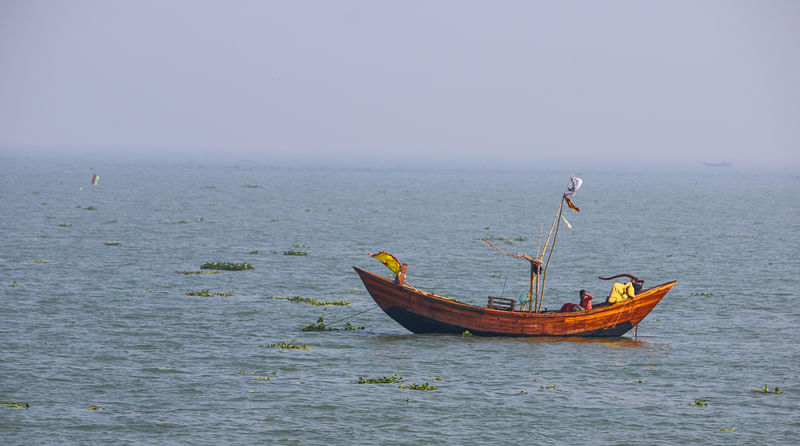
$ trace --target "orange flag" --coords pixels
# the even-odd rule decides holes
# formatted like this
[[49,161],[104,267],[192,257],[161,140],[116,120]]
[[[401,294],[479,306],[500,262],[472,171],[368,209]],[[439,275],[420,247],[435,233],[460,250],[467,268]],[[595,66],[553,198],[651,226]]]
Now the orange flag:
[[570,199],[570,198],[565,195],[564,194],[564,199],[565,199],[567,203],[570,208],[577,212],[580,212],[579,208],[573,204],[573,203]]
[[399,274],[401,270],[401,265],[397,258],[390,254],[385,251],[382,251],[376,254],[368,253],[371,256],[379,260],[380,261],[396,274]]

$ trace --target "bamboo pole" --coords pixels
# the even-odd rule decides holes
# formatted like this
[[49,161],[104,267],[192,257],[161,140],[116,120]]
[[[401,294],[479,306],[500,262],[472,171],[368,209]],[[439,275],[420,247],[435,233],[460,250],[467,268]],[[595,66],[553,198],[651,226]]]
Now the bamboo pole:
[[[562,199],[560,203],[556,217],[554,221],[555,230],[555,234],[553,240],[545,267],[542,273],[541,288],[540,298],[537,307],[536,312],[539,314],[543,300],[546,278],[547,269],[555,247],[557,238],[558,231],[560,227],[561,215],[563,211],[564,198],[562,195]],[[542,254],[542,260],[544,256],[544,250]],[[550,237],[548,235],[548,243]],[[547,247],[547,243],[545,249],[545,251]],[[552,227],[551,232],[552,234]]]
[[[535,300],[537,307],[539,300],[539,278],[540,268],[537,268],[537,272],[533,286],[535,291]],[[543,222],[540,227],[540,230],[538,238],[537,245],[536,258],[539,259],[540,253],[542,233],[543,233]],[[534,312],[534,301],[531,301],[531,306],[530,304],[529,312]],[[541,264],[539,262],[539,267]]]
[[[541,256],[537,259],[541,262],[544,258],[548,246],[554,229],[559,221],[559,217],[561,213],[563,206],[563,196],[557,211],[556,216],[552,224],[545,244],[542,249]],[[538,313],[540,309],[543,298],[544,284],[544,276],[541,282],[541,290],[538,294],[536,305],[536,312]],[[548,264],[549,262],[549,256],[548,258]]]

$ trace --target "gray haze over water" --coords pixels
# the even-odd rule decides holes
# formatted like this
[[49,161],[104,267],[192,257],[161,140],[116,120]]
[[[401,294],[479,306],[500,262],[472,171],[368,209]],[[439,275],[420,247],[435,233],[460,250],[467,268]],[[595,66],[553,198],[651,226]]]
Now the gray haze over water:
[[800,3],[789,1],[608,1],[402,2],[368,1],[312,2],[220,1],[0,1],[0,154],[210,160],[246,159],[274,163],[403,167],[582,168],[599,166],[626,169],[636,166],[683,168],[726,160],[738,168],[797,170],[800,165],[800,50]]

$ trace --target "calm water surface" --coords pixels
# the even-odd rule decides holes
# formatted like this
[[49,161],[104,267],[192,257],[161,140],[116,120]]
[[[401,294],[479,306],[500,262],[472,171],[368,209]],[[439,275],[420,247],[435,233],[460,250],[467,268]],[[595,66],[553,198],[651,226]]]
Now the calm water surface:
[[[541,226],[547,232],[569,174],[533,173],[279,169],[243,163],[226,166],[89,163],[0,159],[0,403],[28,403],[28,408],[0,407],[0,433],[5,444],[454,444],[795,444],[800,436],[800,330],[798,326],[800,179],[795,176],[744,175],[728,168],[677,175],[577,173],[585,182],[575,201],[582,213],[565,213],[574,229],[562,226],[549,272],[545,307],[576,300],[580,287],[602,297],[611,287],[596,276],[632,272],[653,285],[677,279],[677,285],[639,327],[639,336],[605,340],[488,338],[410,334],[375,307],[352,269],[354,265],[389,275],[389,271],[365,253],[387,250],[409,265],[408,281],[418,287],[482,306],[489,294],[518,297],[526,290],[527,265],[484,246],[479,238],[525,239],[499,245],[512,252],[535,252]],[[186,274],[211,261],[251,263],[254,271]],[[395,373],[407,384],[431,384],[437,391],[400,389],[398,384],[358,384],[359,377],[378,378]],[[322,316],[326,324],[342,329],[347,322],[364,330],[309,332],[299,330]],[[293,296],[352,302],[350,306],[316,306],[274,298]],[[285,350],[267,345],[291,341],[314,348]],[[183,294],[201,289],[232,296],[194,297]],[[785,393],[759,393],[754,389],[765,385]],[[89,185],[93,172],[102,177],[96,188]],[[283,255],[288,250],[305,251],[309,256]]]

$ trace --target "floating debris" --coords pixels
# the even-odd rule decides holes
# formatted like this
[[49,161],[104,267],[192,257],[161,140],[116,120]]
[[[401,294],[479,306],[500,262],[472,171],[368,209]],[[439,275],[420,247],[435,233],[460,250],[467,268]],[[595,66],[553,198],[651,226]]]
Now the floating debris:
[[693,294],[695,295],[693,296],[705,296],[705,297],[709,296],[713,296],[713,293],[709,292],[697,292]]
[[79,205],[75,207],[80,209],[96,211],[98,209],[94,206],[82,207]]
[[57,225],[60,227],[71,227],[72,225],[73,224],[62,223]]
[[736,427],[732,427],[730,428],[722,428],[721,431],[726,432],[732,432],[736,430]]
[[755,392],[756,391],[760,393],[773,393],[778,394],[785,393],[777,387],[773,387],[775,388],[771,390],[770,389],[767,385],[763,385],[765,386],[759,388],[755,388]]
[[246,188],[260,188],[263,187],[257,184],[246,184],[241,187]]
[[0,403],[0,407],[22,408],[26,408],[26,409],[30,407],[28,403],[19,403],[15,401],[13,402],[4,402]]
[[318,319],[316,324],[312,323],[305,327],[300,330],[304,331],[326,331],[335,330],[334,328],[326,326],[324,323],[324,312]]
[[308,252],[304,251],[300,251],[292,249],[283,252],[283,255],[303,256],[308,256],[309,254]]
[[208,262],[201,265],[200,269],[227,270],[231,271],[250,270],[256,269],[250,264],[246,263],[216,262]]
[[186,296],[213,297],[214,296],[229,297],[233,296],[230,293],[218,292],[213,293],[208,290],[203,290],[199,291],[189,291],[183,294]]
[[340,329],[328,326],[324,324],[324,318],[325,312],[323,309],[323,314],[319,317],[316,323],[312,323],[305,327],[300,330],[305,331],[322,331],[345,330],[363,330],[365,327],[356,327],[351,324],[347,322],[344,328]]
[[99,181],[99,175],[95,174],[93,174],[92,180],[91,184],[96,187]]
[[185,275],[202,274],[219,274],[219,270],[212,270],[208,271],[185,271],[181,273]]
[[12,281],[12,283],[8,286],[13,287],[19,287],[19,285],[16,281]]
[[517,242],[523,242],[528,240],[528,238],[523,236],[512,238],[497,237],[492,235],[489,235],[483,238],[490,241],[501,241],[511,245],[515,244]]
[[321,301],[314,298],[309,298],[301,296],[284,297],[278,296],[274,296],[273,299],[276,300],[283,300],[287,301],[308,303],[315,306],[331,305],[342,306],[350,306],[351,304],[348,300],[330,301]]
[[400,388],[405,389],[424,391],[430,391],[437,390],[437,386],[433,386],[429,385],[427,382],[423,384],[416,384],[416,383],[408,385],[403,385],[399,386]]
[[394,383],[398,383],[402,382],[403,378],[398,376],[395,372],[389,377],[373,378],[369,378],[359,377],[359,384],[377,384]]
[[261,377],[256,377],[256,380],[259,381],[267,381],[271,379],[270,377],[264,376],[259,376]]
[[254,255],[258,255],[259,253],[259,251],[257,250],[252,250],[254,251],[251,251],[247,254]]
[[697,399],[695,402],[691,403],[688,404],[694,406],[699,406],[703,407],[708,405],[708,400],[701,399]]
[[269,347],[274,347],[284,349],[312,349],[313,347],[312,346],[304,345],[294,345],[294,338],[292,341],[280,343],[270,344],[266,345]]
[[106,409],[102,407],[100,407],[92,406],[88,408],[89,410],[98,411],[103,411]]
[[49,263],[48,261],[44,260],[37,259],[33,259],[33,261],[31,262],[38,264],[45,264]]
[[465,330],[465,331],[461,333],[461,336],[468,337],[473,335],[469,330]]
[[557,385],[541,385],[540,388],[540,390],[557,390]]
[[107,246],[121,246],[121,243],[119,242],[105,242],[104,244]]

